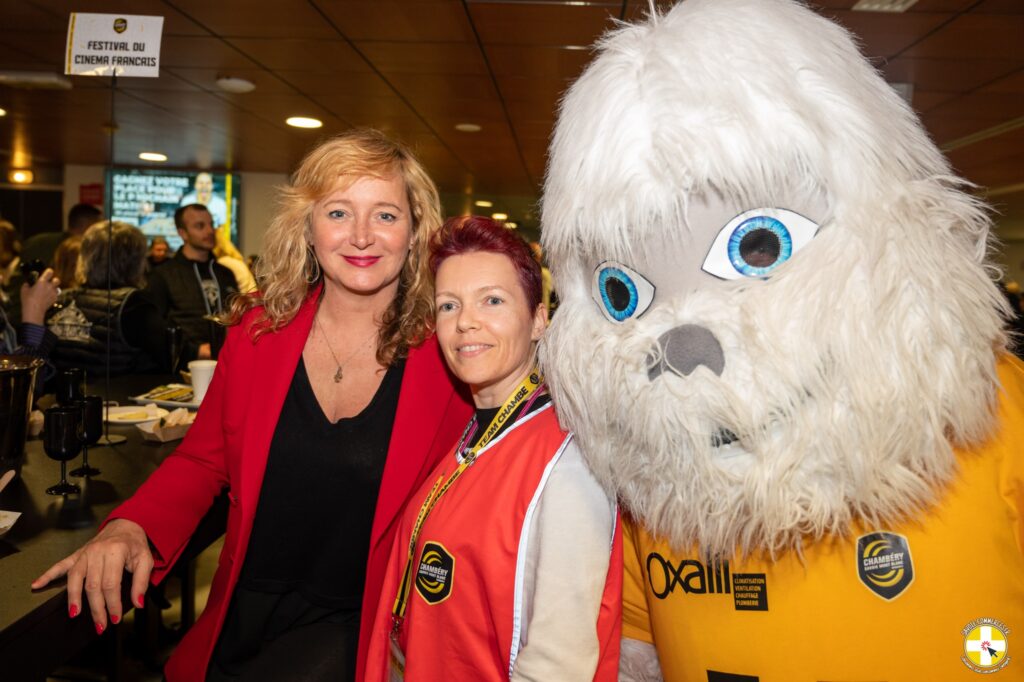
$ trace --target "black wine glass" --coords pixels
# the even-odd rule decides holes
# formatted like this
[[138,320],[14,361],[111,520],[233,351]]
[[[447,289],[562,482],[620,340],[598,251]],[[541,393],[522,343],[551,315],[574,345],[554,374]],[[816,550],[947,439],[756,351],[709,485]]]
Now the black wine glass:
[[103,434],[103,400],[101,396],[86,396],[78,401],[77,405],[81,410],[81,418],[79,435],[83,449],[83,462],[81,466],[71,471],[69,475],[78,477],[87,476],[98,476],[102,471],[90,465],[88,461],[88,447],[95,445]]
[[170,369],[169,373],[173,376],[177,377],[177,372],[180,362],[184,342],[182,329],[174,324],[165,328],[168,356],[168,360],[170,364]]
[[85,380],[85,374],[83,369],[79,368],[67,368],[60,371],[57,376],[56,391],[56,398],[59,405],[63,406],[74,407],[84,394],[83,388]]
[[67,482],[67,461],[74,459],[79,453],[81,446],[80,433],[81,409],[76,406],[56,406],[47,409],[44,414],[43,445],[47,456],[61,462],[61,481],[46,490],[47,494],[54,495],[76,494],[80,492],[80,486]]

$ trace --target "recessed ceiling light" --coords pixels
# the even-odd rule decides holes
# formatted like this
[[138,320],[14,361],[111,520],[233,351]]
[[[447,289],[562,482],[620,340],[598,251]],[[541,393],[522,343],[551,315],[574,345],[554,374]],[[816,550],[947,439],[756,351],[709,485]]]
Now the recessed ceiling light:
[[248,80],[241,78],[229,76],[221,76],[216,79],[216,84],[222,90],[234,94],[242,94],[250,92],[256,88],[255,84]]
[[310,117],[294,116],[287,118],[286,123],[290,126],[300,128],[313,129],[322,127],[323,124],[321,120]]
[[8,180],[14,184],[31,184],[34,178],[34,174],[31,170],[25,169],[16,169],[8,172]]
[[516,229],[518,227],[518,223],[510,221],[505,223],[506,228]]
[[142,152],[138,155],[140,159],[147,161],[160,162],[166,162],[168,157],[164,154],[156,152]]
[[493,213],[491,216],[493,220],[499,221],[503,221],[507,220],[508,216],[506,213]]
[[859,0],[851,9],[855,11],[900,13],[905,11],[915,4],[918,0]]
[[489,208],[493,206],[493,202],[485,200],[478,200],[474,202],[475,206],[483,208]]
[[481,126],[476,124],[470,123],[460,123],[455,125],[455,130],[462,132],[466,132],[473,133],[481,131]]
[[5,109],[1,108],[0,109],[0,117],[6,116],[7,115],[7,111]]

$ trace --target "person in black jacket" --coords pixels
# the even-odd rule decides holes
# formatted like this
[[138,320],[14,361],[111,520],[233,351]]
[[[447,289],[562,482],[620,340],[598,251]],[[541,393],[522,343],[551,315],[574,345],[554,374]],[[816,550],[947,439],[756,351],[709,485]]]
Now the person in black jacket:
[[184,243],[175,256],[150,274],[146,292],[168,323],[181,328],[184,341],[182,361],[199,358],[215,358],[224,338],[224,328],[213,318],[227,309],[230,297],[238,293],[238,287],[232,272],[216,262],[212,255],[216,240],[210,212],[201,204],[190,204],[178,209],[174,214],[175,225]]
[[126,223],[114,221],[109,227],[107,222],[99,222],[88,229],[82,240],[78,266],[78,276],[81,286],[64,292],[58,300],[60,308],[53,310],[47,319],[47,327],[58,339],[50,359],[58,368],[79,367],[85,370],[89,378],[102,377],[109,358],[111,375],[165,370],[169,362],[164,321],[156,307],[140,290],[144,283],[146,239],[139,229]]

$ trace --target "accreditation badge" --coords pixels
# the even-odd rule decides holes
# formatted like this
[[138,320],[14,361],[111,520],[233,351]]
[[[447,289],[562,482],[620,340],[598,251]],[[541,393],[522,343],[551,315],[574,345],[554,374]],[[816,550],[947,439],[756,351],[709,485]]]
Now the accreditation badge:
[[405,657],[400,645],[397,640],[397,632],[392,632],[389,637],[389,682],[403,682],[405,678],[404,674],[405,666]]

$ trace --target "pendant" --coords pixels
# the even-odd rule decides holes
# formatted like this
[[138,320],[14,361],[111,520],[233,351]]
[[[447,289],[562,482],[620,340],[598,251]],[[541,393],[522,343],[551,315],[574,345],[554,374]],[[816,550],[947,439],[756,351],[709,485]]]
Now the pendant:
[[336,371],[333,377],[333,381],[338,384],[343,378],[343,372],[342,367],[339,366]]

